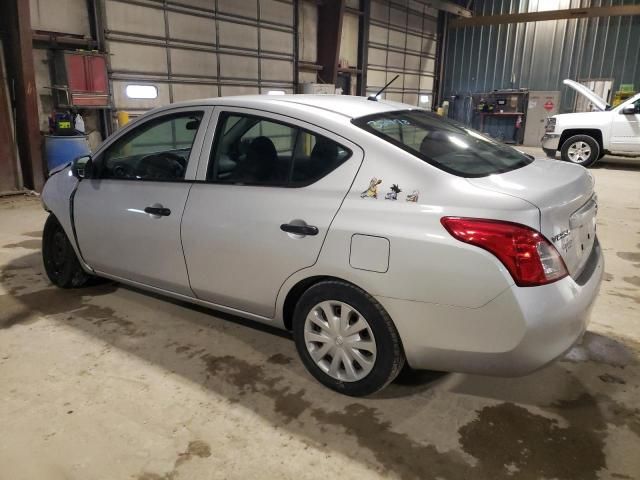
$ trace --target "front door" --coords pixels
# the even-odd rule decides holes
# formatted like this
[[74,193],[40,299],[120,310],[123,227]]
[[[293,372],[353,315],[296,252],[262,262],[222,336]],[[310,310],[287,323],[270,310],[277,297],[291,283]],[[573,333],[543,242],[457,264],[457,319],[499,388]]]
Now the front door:
[[281,286],[290,275],[315,263],[330,225],[353,181],[363,157],[361,149],[333,133],[301,124],[289,118],[237,108],[227,108],[218,115],[216,134],[207,173],[191,190],[182,223],[183,243],[192,289],[199,298],[216,304],[271,318],[274,314],[276,298]]
[[197,163],[211,107],[193,107],[188,109],[181,108],[163,112],[128,130],[109,144],[94,157],[91,178],[80,182],[74,198],[74,219],[80,250],[85,262],[99,273],[110,275],[185,295],[193,295],[190,289],[180,238],[180,223],[187,197],[197,170]]
[[635,113],[623,114],[620,109],[618,113],[613,115],[613,122],[610,143],[612,152],[627,153],[634,153],[640,156],[640,98],[632,104],[635,108]]

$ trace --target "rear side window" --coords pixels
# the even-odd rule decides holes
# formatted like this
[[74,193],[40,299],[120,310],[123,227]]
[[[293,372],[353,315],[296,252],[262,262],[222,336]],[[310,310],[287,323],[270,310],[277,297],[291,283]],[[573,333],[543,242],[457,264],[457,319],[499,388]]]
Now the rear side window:
[[494,141],[478,132],[429,112],[416,110],[390,112],[363,117],[353,120],[354,124],[429,163],[443,170],[458,176],[467,177],[480,177],[509,171],[528,165],[533,160],[510,147]]
[[336,168],[351,156],[351,152],[332,140],[295,126],[256,116],[231,113],[223,113],[220,119],[207,178],[211,181],[224,183],[297,187],[308,185],[318,180]]

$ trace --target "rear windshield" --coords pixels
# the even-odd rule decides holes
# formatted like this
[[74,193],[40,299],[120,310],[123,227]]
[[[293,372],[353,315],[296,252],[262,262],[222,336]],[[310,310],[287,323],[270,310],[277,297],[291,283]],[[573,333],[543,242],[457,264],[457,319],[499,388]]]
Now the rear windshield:
[[458,176],[467,177],[480,177],[505,172],[523,167],[531,163],[532,159],[513,148],[497,142],[472,129],[429,112],[418,110],[407,110],[382,113],[354,119],[353,123],[363,129],[397,146],[423,160],[443,170]]

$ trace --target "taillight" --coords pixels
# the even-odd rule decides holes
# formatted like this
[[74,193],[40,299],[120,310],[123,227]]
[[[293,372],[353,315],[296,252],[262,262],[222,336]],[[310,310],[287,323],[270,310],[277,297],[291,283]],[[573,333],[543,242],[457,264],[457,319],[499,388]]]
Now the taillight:
[[493,254],[503,263],[510,273],[518,286],[537,286],[553,282],[568,275],[564,262],[556,249],[542,234],[531,228],[520,224],[495,220],[453,217],[442,217],[441,223],[453,237],[463,242],[483,248]]

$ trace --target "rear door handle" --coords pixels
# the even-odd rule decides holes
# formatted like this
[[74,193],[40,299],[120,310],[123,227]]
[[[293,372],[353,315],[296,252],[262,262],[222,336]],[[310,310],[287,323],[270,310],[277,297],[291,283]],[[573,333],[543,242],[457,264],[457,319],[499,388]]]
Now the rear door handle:
[[144,210],[145,213],[156,216],[168,216],[171,214],[171,210],[169,208],[148,206]]
[[310,225],[286,224],[282,224],[280,227],[281,230],[285,232],[300,235],[309,235],[313,236],[318,234],[319,232],[318,228],[314,226]]

